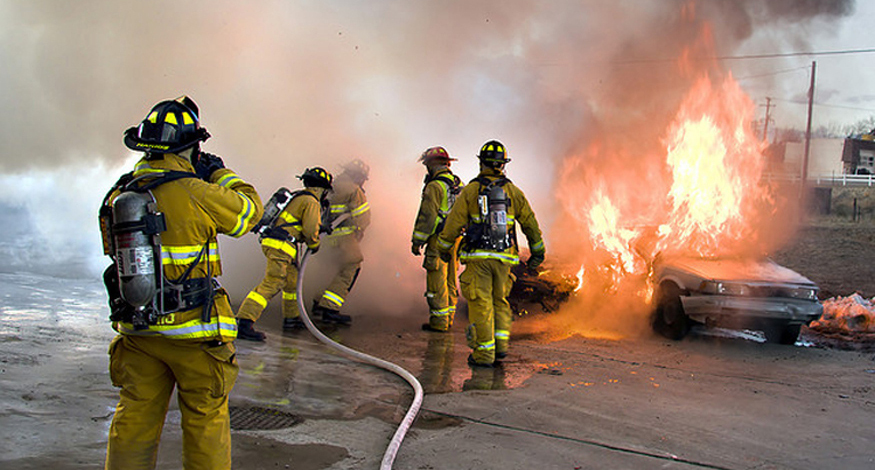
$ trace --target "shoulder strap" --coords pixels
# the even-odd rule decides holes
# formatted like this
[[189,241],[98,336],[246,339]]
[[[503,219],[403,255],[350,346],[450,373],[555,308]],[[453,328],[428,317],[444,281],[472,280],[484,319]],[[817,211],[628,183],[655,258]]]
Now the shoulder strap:
[[457,176],[447,173],[442,173],[438,175],[431,178],[426,181],[427,182],[438,180],[446,183],[451,189],[456,187],[460,185],[461,181],[459,180]]
[[[318,197],[305,189],[300,189],[291,193],[291,197],[288,204],[287,203],[286,208],[288,208],[292,201],[299,196],[308,196],[312,197],[318,201],[316,202],[322,204]],[[290,223],[282,223],[275,226],[279,228],[290,226],[294,225]],[[271,223],[276,223],[279,219],[279,212]]]
[[506,184],[511,182],[507,177],[501,177],[495,180],[490,181],[489,179],[484,176],[479,176],[471,180],[471,183],[476,182],[480,183],[481,186],[480,191],[485,191],[489,188],[496,185],[499,186],[503,186]]
[[165,183],[184,178],[200,178],[195,173],[171,170],[155,174],[148,174],[133,178],[122,188],[122,191],[126,191],[145,192],[155,188]]
[[304,195],[308,195],[319,201],[319,198],[315,195],[305,189],[302,189],[292,192],[292,196],[291,199],[294,199],[299,196]]

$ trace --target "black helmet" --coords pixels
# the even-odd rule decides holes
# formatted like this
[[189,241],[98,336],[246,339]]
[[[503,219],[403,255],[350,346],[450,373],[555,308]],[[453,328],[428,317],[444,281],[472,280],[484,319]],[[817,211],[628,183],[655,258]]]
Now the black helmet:
[[342,166],[343,172],[350,176],[355,181],[361,184],[368,180],[370,168],[363,160],[357,158]]
[[155,153],[175,153],[197,144],[208,139],[210,135],[205,128],[200,127],[198,115],[198,106],[188,97],[184,95],[174,100],[163,101],[154,106],[147,116],[138,126],[130,128],[125,132],[124,142],[127,147],[133,150]]
[[303,182],[306,187],[320,187],[328,189],[332,189],[333,176],[327,171],[320,167],[313,167],[305,170],[303,174],[297,177]]
[[506,150],[503,144],[496,140],[490,140],[482,146],[478,155],[480,162],[489,167],[494,168],[499,168],[511,160],[507,157]]

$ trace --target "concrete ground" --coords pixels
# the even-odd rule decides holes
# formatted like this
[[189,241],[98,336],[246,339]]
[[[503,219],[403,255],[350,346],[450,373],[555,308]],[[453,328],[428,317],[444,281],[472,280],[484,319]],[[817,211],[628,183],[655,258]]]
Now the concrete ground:
[[[678,343],[650,335],[613,339],[588,338],[580,333],[547,340],[539,316],[524,317],[515,323],[510,356],[498,369],[471,369],[465,362],[464,316],[450,335],[420,332],[420,317],[381,317],[355,314],[352,327],[325,329],[336,341],[400,365],[417,376],[427,392],[419,416],[399,449],[394,469],[695,469],[875,469],[875,394],[875,353],[818,347],[766,345],[746,336],[697,331]],[[98,469],[104,459],[106,435],[118,395],[108,378],[106,348],[113,334],[105,320],[102,292],[91,283],[3,275],[0,287],[0,469]],[[235,469],[376,469],[413,396],[410,386],[391,373],[344,358],[305,332],[282,334],[277,312],[269,311],[258,324],[269,333],[266,344],[238,341],[240,372],[230,405],[249,414],[274,410],[289,413],[291,428],[232,431]],[[174,403],[169,413],[160,450],[159,469],[180,468],[179,412]]]

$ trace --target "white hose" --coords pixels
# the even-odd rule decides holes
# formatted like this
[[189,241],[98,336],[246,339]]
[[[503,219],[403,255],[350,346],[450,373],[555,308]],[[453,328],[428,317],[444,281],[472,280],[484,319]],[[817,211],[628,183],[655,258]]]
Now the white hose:
[[371,356],[335,342],[326,336],[314,325],[305,308],[303,300],[303,284],[304,272],[310,251],[308,248],[301,259],[298,278],[296,286],[297,300],[303,321],[309,331],[321,342],[355,359],[392,372],[406,380],[412,387],[415,393],[413,401],[406,414],[396,431],[384,454],[380,470],[391,470],[398,450],[422,403],[423,397],[423,390],[421,385],[415,377],[407,371],[396,364]]

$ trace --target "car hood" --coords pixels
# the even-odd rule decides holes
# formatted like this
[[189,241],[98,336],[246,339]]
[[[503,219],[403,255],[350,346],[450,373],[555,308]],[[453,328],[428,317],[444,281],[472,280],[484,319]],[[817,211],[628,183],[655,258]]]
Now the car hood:
[[776,283],[814,285],[812,281],[791,269],[784,267],[768,259],[711,259],[687,257],[673,257],[659,262],[664,269],[677,269],[686,271],[706,279],[726,281],[763,282]]

